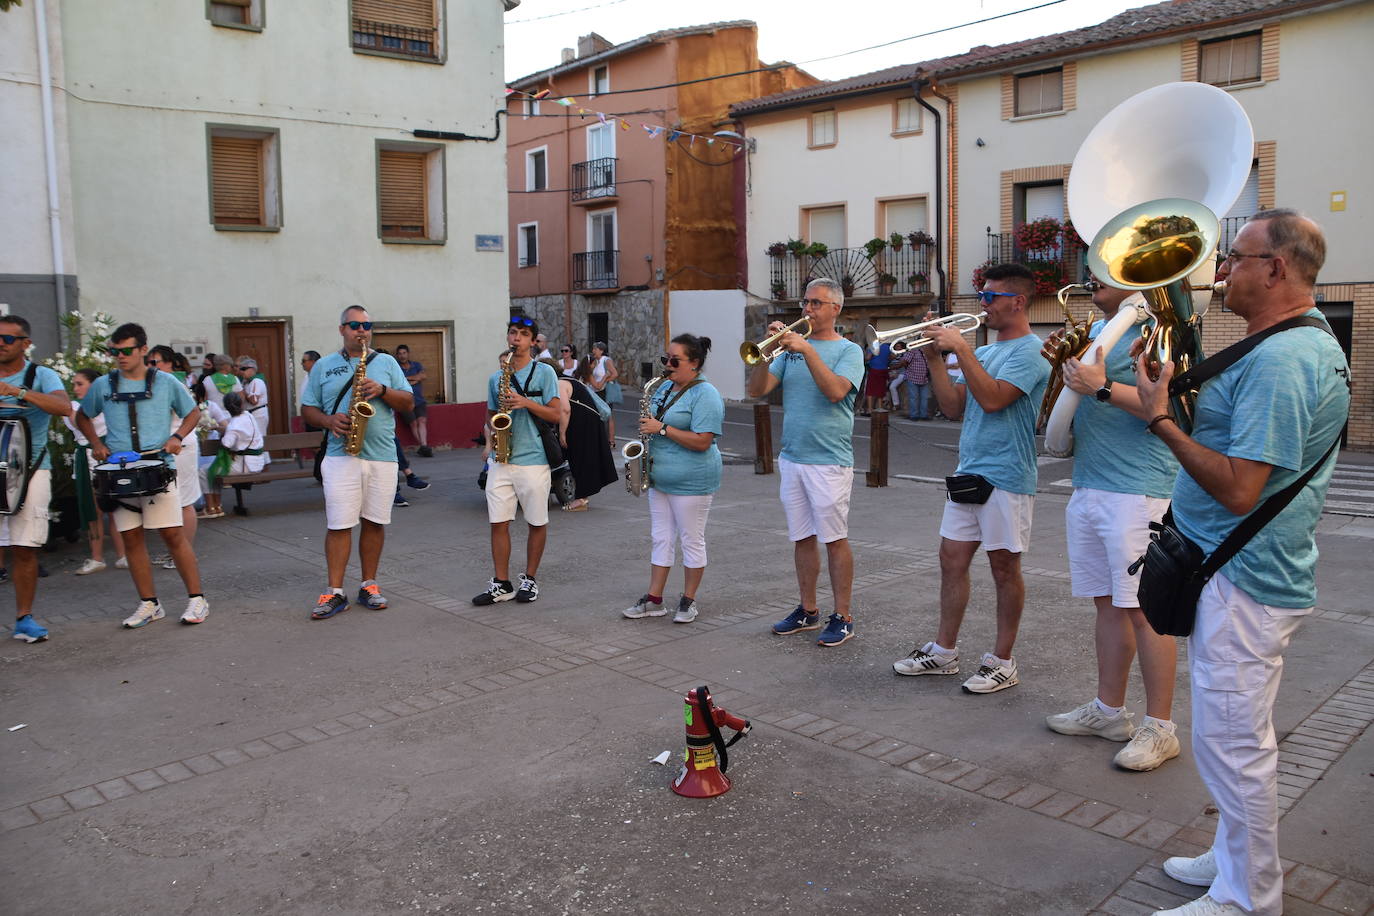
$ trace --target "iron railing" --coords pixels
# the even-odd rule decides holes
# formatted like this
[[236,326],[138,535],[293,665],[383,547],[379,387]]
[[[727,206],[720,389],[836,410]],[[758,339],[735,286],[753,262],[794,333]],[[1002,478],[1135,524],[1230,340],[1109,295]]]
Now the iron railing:
[[352,21],[353,37],[353,48],[387,52],[416,58],[433,60],[438,58],[437,30],[402,26],[354,17]]
[[618,250],[601,250],[573,253],[573,290],[615,289],[619,287],[618,276]]
[[1250,217],[1225,217],[1220,220],[1220,230],[1219,243],[1217,249],[1217,260],[1219,265],[1229,252],[1233,242],[1243,226],[1249,221]]
[[770,255],[770,295],[779,300],[795,300],[800,298],[810,280],[824,276],[840,282],[846,296],[909,295],[925,292],[929,289],[930,261],[933,243],[906,244],[898,249],[887,248],[871,256],[865,248],[833,248],[820,256],[805,254],[799,257],[790,253],[777,256]]
[[1050,246],[1033,249],[1023,249],[1016,241],[1016,233],[992,233],[989,226],[987,232],[987,259],[989,263],[1019,263],[1029,268],[1036,277],[1039,291],[1043,294],[1052,293],[1067,284],[1084,282],[1087,275],[1086,246],[1076,240],[1060,238]]
[[616,196],[616,158],[607,157],[572,164],[572,201],[578,201]]

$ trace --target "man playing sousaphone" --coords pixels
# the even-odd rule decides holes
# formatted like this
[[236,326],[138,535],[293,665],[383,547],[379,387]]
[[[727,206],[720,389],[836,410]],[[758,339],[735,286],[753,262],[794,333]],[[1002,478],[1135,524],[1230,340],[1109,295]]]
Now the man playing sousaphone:
[[[1179,465],[1165,445],[1145,428],[1150,417],[1139,402],[1130,350],[1137,335],[1124,334],[1108,353],[1100,353],[1091,364],[1070,357],[1062,366],[1065,387],[1084,396],[1073,415],[1074,448],[1073,493],[1066,509],[1067,543],[1073,596],[1092,599],[1096,607],[1097,697],[1070,711],[1047,716],[1047,727],[1062,734],[1099,737],[1128,744],[1114,757],[1116,765],[1128,770],[1152,770],[1180,753],[1171,714],[1176,664],[1175,638],[1154,632],[1138,606],[1139,572],[1133,575],[1128,568],[1144,552],[1149,540],[1149,522],[1159,522],[1167,509]],[[1139,294],[1092,282],[1092,303],[1104,316],[1090,331],[1096,340],[1121,308],[1134,309]],[[1145,715],[1138,729],[1125,705],[1131,661],[1138,654],[1146,700]],[[1058,331],[1041,353],[1050,359]]]
[[[166,616],[157,598],[144,532],[149,529],[158,530],[188,592],[188,602],[181,622],[196,625],[207,618],[209,607],[201,591],[198,563],[182,528],[182,509],[173,464],[185,438],[193,434],[201,415],[187,388],[172,375],[147,366],[147,335],[141,324],[125,323],[111,333],[109,351],[118,368],[92,383],[74,420],[90,443],[97,466],[96,494],[103,492],[99,465],[117,453],[164,461],[169,467],[170,480],[158,491],[107,499],[101,509],[113,503],[113,519],[124,540],[129,570],[141,601],[136,609],[122,624],[127,628],[139,628]],[[97,435],[93,419],[104,414],[108,431],[103,440]],[[172,415],[183,418],[178,428],[172,429]]]
[[963,380],[954,383],[943,360],[931,359],[932,383],[941,412],[949,418],[964,417],[957,470],[950,482],[940,532],[940,620],[936,637],[893,664],[894,673],[911,676],[960,673],[957,640],[970,594],[969,567],[980,544],[986,550],[995,585],[997,633],[993,651],[984,653],[977,672],[962,684],[965,692],[987,694],[1014,686],[1020,681],[1012,651],[1025,601],[1020,556],[1028,547],[1037,477],[1034,435],[1036,415],[1051,370],[1040,354],[1042,341],[1031,332],[1027,311],[1036,290],[1035,278],[1023,264],[1003,264],[988,268],[980,300],[986,311],[986,326],[997,333],[997,340],[975,350],[958,327],[935,327],[925,332],[937,349],[956,353]]
[[30,342],[30,322],[17,315],[0,316],[0,420],[5,426],[26,425],[29,445],[26,466],[6,468],[6,479],[0,482],[8,494],[20,492],[7,475],[13,474],[28,476],[26,496],[18,511],[11,514],[0,514],[0,546],[12,548],[16,609],[16,622],[12,638],[31,643],[48,639],[48,631],[34,620],[32,613],[38,575],[38,551],[47,541],[50,491],[51,459],[47,452],[48,430],[51,416],[68,416],[71,411],[70,401],[61,380],[53,370],[33,364],[25,355]]

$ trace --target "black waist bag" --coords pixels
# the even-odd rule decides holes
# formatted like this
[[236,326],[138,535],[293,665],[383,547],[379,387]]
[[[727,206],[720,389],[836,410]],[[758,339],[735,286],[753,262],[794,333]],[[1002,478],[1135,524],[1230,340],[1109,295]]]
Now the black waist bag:
[[973,474],[959,474],[946,477],[946,481],[949,500],[956,503],[981,505],[986,503],[994,489],[994,485],[981,475]]
[[1128,568],[1132,575],[1143,566],[1137,595],[1142,613],[1158,634],[1185,637],[1191,635],[1201,591],[1213,574],[1203,569],[1207,558],[1200,547],[1185,536],[1173,524],[1171,513],[1167,513],[1161,523],[1149,523],[1152,533],[1145,554]]

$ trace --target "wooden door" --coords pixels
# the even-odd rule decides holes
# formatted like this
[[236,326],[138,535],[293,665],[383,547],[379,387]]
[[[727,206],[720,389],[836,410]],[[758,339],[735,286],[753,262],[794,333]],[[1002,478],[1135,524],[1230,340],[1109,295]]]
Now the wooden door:
[[448,402],[446,386],[447,375],[445,368],[443,331],[429,329],[416,329],[412,330],[391,328],[374,330],[371,342],[372,347],[385,348],[394,356],[396,346],[404,344],[410,349],[411,360],[420,362],[424,368],[426,378],[422,386],[422,391],[427,403],[440,404]]
[[290,433],[290,416],[300,406],[293,404],[288,382],[289,358],[285,346],[285,325],[280,322],[234,322],[229,324],[227,333],[228,355],[237,360],[241,355],[253,358],[258,363],[258,374],[267,383],[269,400],[269,434]]

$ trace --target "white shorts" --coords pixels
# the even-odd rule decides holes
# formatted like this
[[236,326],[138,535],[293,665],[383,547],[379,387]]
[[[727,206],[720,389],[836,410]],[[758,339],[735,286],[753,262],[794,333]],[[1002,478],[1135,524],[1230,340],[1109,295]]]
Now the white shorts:
[[548,465],[514,465],[493,461],[490,466],[485,491],[490,523],[510,522],[516,517],[517,505],[523,510],[527,524],[533,527],[542,527],[548,524],[548,502],[551,486],[551,471]]
[[51,491],[51,470],[40,469],[33,472],[29,483],[25,500],[19,512],[13,515],[0,515],[0,546],[41,548],[48,541],[49,507]]
[[706,567],[707,559],[704,532],[714,494],[696,495],[671,495],[649,488],[648,495],[651,518],[652,548],[651,565],[671,568],[675,561],[677,543],[681,543],[684,568],[700,569]]
[[[112,514],[116,528],[120,532],[128,531],[136,528],[159,529],[182,526],[183,520],[178,481],[173,480],[166,491],[152,496],[125,498],[120,499],[120,504]],[[122,504],[137,507],[137,511],[127,508]]]
[[1014,493],[995,487],[986,503],[979,505],[946,501],[940,531],[941,538],[964,542],[981,542],[984,550],[1007,550],[1014,553],[1023,553],[1028,547],[1033,515],[1034,495]]
[[192,506],[201,498],[202,493],[198,463],[200,457],[199,440],[193,433],[187,437],[180,452],[175,457],[177,476],[177,484],[182,508]]
[[1169,507],[1170,499],[1118,493],[1088,488],[1074,489],[1065,513],[1068,552],[1073,596],[1087,598],[1110,596],[1115,607],[1138,608],[1139,572],[1132,576],[1127,568],[1144,553],[1149,541],[1149,522],[1159,522]]
[[779,457],[780,481],[779,495],[786,515],[790,541],[800,541],[815,535],[824,544],[847,538],[848,530],[847,518],[853,483],[853,468],[844,466],[801,464]]
[[331,530],[348,530],[358,525],[362,518],[383,526],[390,523],[397,485],[398,464],[394,461],[367,460],[354,456],[326,456],[322,462],[321,470],[326,506],[327,528]]

